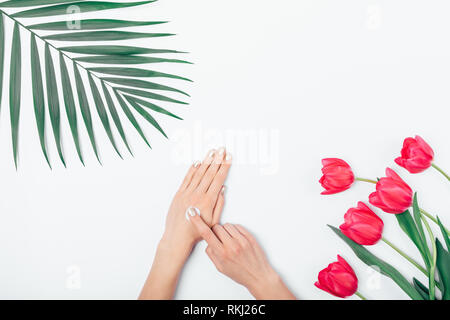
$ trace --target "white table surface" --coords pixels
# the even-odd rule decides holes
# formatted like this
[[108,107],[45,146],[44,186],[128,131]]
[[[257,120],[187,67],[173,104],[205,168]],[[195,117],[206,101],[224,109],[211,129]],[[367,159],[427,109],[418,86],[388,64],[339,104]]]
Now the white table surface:
[[[169,20],[169,24],[149,28],[154,30],[177,33],[177,37],[132,42],[188,51],[193,65],[159,66],[160,70],[187,76],[195,80],[194,84],[165,81],[191,93],[190,106],[164,105],[185,119],[181,122],[165,117],[157,117],[170,137],[168,142],[152,128],[145,126],[153,147],[151,152],[127,123],[126,129],[135,153],[135,158],[126,155],[123,161],[117,158],[96,118],[96,127],[104,166],[96,163],[84,129],[80,123],[86,167],[82,167],[76,157],[67,122],[62,121],[68,170],[59,163],[51,134],[47,139],[54,170],[48,169],[40,150],[35,127],[29,75],[23,74],[23,87],[19,171],[14,170],[10,141],[7,92],[3,95],[0,132],[0,298],[115,299],[135,299],[146,277],[161,233],[169,203],[189,164],[202,156],[212,146],[227,145],[236,160],[227,183],[227,202],[222,221],[243,224],[257,236],[273,264],[300,299],[328,299],[333,297],[313,287],[318,272],[340,254],[354,267],[360,280],[360,291],[372,299],[404,299],[408,297],[390,280],[377,275],[357,259],[350,249],[327,228],[326,224],[339,225],[346,210],[360,200],[366,200],[374,186],[358,182],[350,191],[334,196],[321,196],[319,182],[322,157],[341,157],[347,160],[360,176],[373,178],[383,175],[386,166],[391,166],[418,192],[423,207],[440,214],[445,224],[450,225],[450,185],[435,170],[412,176],[394,164],[404,137],[420,133],[436,150],[436,162],[450,170],[449,128],[450,46],[448,39],[450,4],[446,1],[344,1],[304,0],[260,1],[162,0],[144,8],[127,9],[127,18]],[[205,255],[203,242],[196,248],[183,273],[176,296],[180,299],[246,299],[251,297],[245,289],[218,273]],[[386,224],[385,236],[416,258],[420,255],[398,227],[393,216],[380,213]],[[408,277],[425,278],[385,244],[380,244],[370,249],[395,265]],[[28,32],[22,31],[25,53],[28,49]],[[106,16],[124,18],[121,12],[111,12]],[[29,70],[29,60],[24,58],[24,70]]]

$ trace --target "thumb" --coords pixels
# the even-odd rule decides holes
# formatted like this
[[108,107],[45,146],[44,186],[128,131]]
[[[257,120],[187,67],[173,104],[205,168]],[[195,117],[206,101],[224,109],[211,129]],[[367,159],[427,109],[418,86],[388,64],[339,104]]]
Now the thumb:
[[212,247],[218,248],[222,245],[220,241],[213,232],[210,228],[203,220],[200,216],[200,209],[193,207],[189,207],[186,212],[186,216],[191,223],[198,232],[203,239]]

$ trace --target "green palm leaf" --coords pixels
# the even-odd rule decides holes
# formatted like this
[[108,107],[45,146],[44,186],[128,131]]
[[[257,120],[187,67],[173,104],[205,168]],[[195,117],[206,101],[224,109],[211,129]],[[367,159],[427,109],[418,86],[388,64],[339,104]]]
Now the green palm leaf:
[[133,154],[126,138],[126,137],[120,118],[113,101],[111,96],[103,80],[102,82],[102,87],[106,102],[111,115],[116,126],[123,141],[131,155],[133,155]]
[[128,101],[132,100],[140,105],[148,108],[154,111],[167,115],[180,120],[184,120],[183,119],[164,109],[150,102],[134,97],[126,95],[125,96]]
[[[151,0],[145,1],[126,3],[122,3],[101,1],[88,1],[72,2],[68,5],[78,7],[80,12],[84,13],[88,12],[105,10],[137,6],[145,4],[156,1],[157,0]],[[18,12],[10,16],[17,18],[26,18],[45,17],[59,15],[66,15],[67,13],[68,4],[57,4],[59,5],[47,6],[40,8],[27,10]],[[56,1],[59,2],[67,2],[65,1]]]
[[78,32],[62,33],[45,36],[42,38],[46,40],[63,41],[112,41],[125,40],[145,38],[150,38],[172,36],[175,34],[165,33],[144,33],[138,32],[116,31],[89,31],[87,32]]
[[[111,19],[100,16],[93,19],[80,19],[74,24],[72,12],[99,12],[109,9],[121,9],[148,4],[155,1],[98,1],[64,0],[11,0],[0,2],[0,100],[3,89],[2,80],[5,48],[11,47],[11,62],[9,84],[11,133],[14,161],[17,168],[20,109],[22,58],[20,27],[31,34],[30,69],[34,110],[38,136],[42,153],[51,168],[49,151],[46,144],[46,113],[48,109],[53,134],[60,160],[66,165],[62,136],[63,120],[68,122],[79,160],[84,164],[80,141],[80,130],[86,130],[96,158],[100,163],[100,158],[94,130],[96,118],[91,117],[95,111],[115,151],[121,157],[118,142],[123,142],[131,155],[132,153],[119,112],[125,115],[124,121],[129,121],[150,148],[150,144],[138,120],[139,116],[167,137],[165,132],[150,112],[154,111],[178,119],[182,119],[166,109],[142,98],[154,100],[164,103],[188,104],[170,96],[178,93],[188,97],[187,93],[174,87],[159,83],[157,78],[193,81],[185,77],[139,67],[127,67],[122,65],[135,65],[155,63],[192,64],[186,60],[169,58],[163,55],[186,53],[181,51],[130,45],[129,41],[135,39],[164,37],[175,35],[171,33],[144,32],[134,32],[122,30],[122,28],[151,26],[166,23],[166,21],[138,21]],[[4,23],[5,17],[15,23],[10,47],[6,45]],[[63,16],[56,21],[34,24],[29,24],[17,18],[53,17]],[[45,48],[44,57],[45,65],[41,66],[39,51],[40,44]],[[78,128],[78,110],[83,120],[84,128]],[[53,54],[58,54],[59,65],[56,73]],[[61,117],[61,101],[64,102],[66,117]],[[70,74],[66,64],[70,61],[73,66],[73,74]],[[115,139],[114,127],[120,135],[121,141]],[[51,34],[40,35],[41,30],[56,32]],[[16,9],[12,14],[2,8]],[[116,45],[105,43],[107,41],[117,41]],[[153,82],[138,78],[154,78]],[[90,90],[86,90],[86,80],[89,84]],[[88,41],[96,42],[96,44],[84,44]],[[64,46],[58,45],[59,41],[64,41]],[[104,66],[91,66],[90,64],[100,64]],[[59,88],[63,93],[59,97]],[[74,92],[76,87],[77,99]]]
[[132,99],[130,99],[128,100],[133,108],[140,114],[152,125],[159,131],[167,138],[168,138],[166,134],[155,119],[146,111]]
[[10,80],[10,115],[12,138],[13,151],[14,161],[17,169],[18,153],[18,140],[19,122],[20,114],[21,92],[21,45],[19,25],[15,22],[14,26],[11,55]]
[[45,48],[45,58],[47,91],[47,95],[49,111],[53,132],[59,156],[64,166],[66,166],[62,150],[61,140],[60,125],[60,108],[58,96],[58,92],[55,73],[54,66],[48,43]]
[[32,82],[33,91],[34,107],[36,122],[42,151],[47,162],[51,169],[51,165],[47,153],[45,137],[45,109],[44,92],[41,68],[39,54],[36,42],[36,38],[33,34],[31,37],[30,51],[31,49],[31,60]]
[[154,71],[135,68],[111,67],[93,67],[86,70],[98,73],[113,75],[131,77],[154,77],[169,78],[183,80],[187,81],[192,82],[192,80],[182,77],[175,75]]
[[117,90],[121,92],[129,93],[130,94],[147,98],[157,100],[170,102],[179,104],[183,104],[186,105],[187,103],[182,101],[176,100],[163,95],[158,94],[146,91],[129,88],[122,87],[118,87]]
[[11,1],[7,1],[0,3],[0,7],[9,8],[23,7],[34,6],[48,5],[52,4],[63,3],[74,2],[74,0],[9,0]]
[[170,59],[151,57],[135,56],[113,55],[105,55],[103,56],[91,56],[75,58],[76,61],[82,62],[102,64],[135,64],[156,63],[190,63],[183,60],[174,59]]
[[4,60],[5,40],[5,36],[4,27],[3,14],[0,13],[0,108],[1,106],[2,95],[3,89],[3,80],[4,64]]
[[114,137],[112,133],[107,113],[102,99],[98,90],[98,88],[94,81],[91,74],[88,74],[89,81],[91,89],[94,99],[97,111],[98,114],[100,118],[104,128],[110,141],[118,155],[122,158],[122,157],[116,145]]
[[74,98],[71,82],[67,67],[62,53],[61,52],[59,57],[60,63],[60,68],[62,84],[63,94],[64,99],[67,118],[71,129],[72,136],[74,141],[78,156],[82,164],[84,165],[84,162],[82,154],[79,140],[78,127],[78,123]]
[[148,141],[142,129],[131,111],[121,96],[117,91],[118,90],[114,90],[116,97],[118,100],[121,107],[125,114],[128,118],[135,128],[147,145],[147,146],[151,148],[151,146]]
[[189,94],[177,89],[168,86],[162,85],[152,82],[129,78],[121,78],[107,77],[103,77],[102,79],[107,82],[116,84],[124,86],[155,90],[168,91],[180,93],[189,97]]
[[74,53],[84,54],[99,55],[124,55],[147,54],[151,54],[174,53],[184,53],[179,51],[174,50],[160,49],[152,49],[139,47],[127,46],[100,45],[99,45],[94,46],[76,46],[64,47],[58,48],[62,51]]
[[95,139],[95,136],[93,128],[92,118],[89,105],[88,100],[82,79],[77,66],[74,61],[73,66],[75,76],[75,80],[77,89],[80,108],[81,112],[89,137],[92,147],[96,156],[97,160],[101,163],[99,156]]
[[[88,19],[79,21],[81,30],[92,30],[111,29],[127,27],[154,25],[160,24],[167,23],[167,21],[128,21],[124,20],[102,19]],[[67,21],[59,21],[55,22],[44,23],[31,25],[29,27],[30,29],[41,30],[66,31],[68,30],[68,26]]]

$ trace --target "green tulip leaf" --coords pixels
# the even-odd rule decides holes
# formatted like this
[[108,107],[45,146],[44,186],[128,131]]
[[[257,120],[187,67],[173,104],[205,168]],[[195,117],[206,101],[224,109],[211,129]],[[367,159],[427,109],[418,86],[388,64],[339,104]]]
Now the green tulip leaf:
[[421,295],[406,278],[391,265],[375,256],[368,250],[363,246],[358,244],[349,238],[344,235],[339,229],[329,225],[330,228],[342,239],[346,242],[358,257],[362,261],[366,264],[371,267],[376,267],[377,271],[387,276],[393,280],[411,299],[416,300],[423,300],[423,297]]
[[441,282],[442,286],[442,300],[450,300],[450,255],[449,251],[446,251],[439,240],[436,238],[436,244],[437,256],[436,265]]
[[417,290],[424,300],[429,300],[429,289],[423,284],[418,280],[415,278],[413,278],[413,283],[416,290]]
[[[413,242],[416,246],[421,254],[424,261],[426,265],[428,270],[430,269],[431,265],[431,254],[424,238],[422,238],[417,226],[409,211],[408,210],[400,214],[395,215],[399,224],[401,228],[408,236]],[[423,228],[422,231],[423,233]]]
[[440,230],[442,234],[447,247],[447,250],[450,251],[450,239],[448,234],[445,229],[445,228],[439,218],[438,216],[437,218],[438,224],[440,228]]
[[418,203],[417,193],[414,193],[413,202],[412,209],[413,207],[413,215],[417,228],[422,244],[426,243],[426,238],[422,223],[422,216]]

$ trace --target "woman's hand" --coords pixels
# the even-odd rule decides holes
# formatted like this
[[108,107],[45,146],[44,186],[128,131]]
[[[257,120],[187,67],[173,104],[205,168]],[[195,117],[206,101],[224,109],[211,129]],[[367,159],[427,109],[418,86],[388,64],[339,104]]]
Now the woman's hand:
[[199,215],[193,214],[190,219],[200,235],[208,244],[206,252],[219,271],[237,282],[245,286],[256,299],[295,299],[295,297],[289,290],[278,275],[269,264],[263,251],[255,239],[246,229],[239,225],[225,224],[224,226],[218,225],[214,225],[212,229],[205,223]]
[[224,183],[227,177],[231,163],[231,155],[223,148],[216,150],[211,150],[206,157],[203,162],[194,163],[189,170],[184,180],[176,194],[170,207],[167,217],[165,230],[162,241],[177,246],[181,245],[187,247],[192,248],[201,238],[196,229],[192,227],[187,218],[188,211],[198,210],[205,222],[210,226],[219,223],[224,203]]
[[206,223],[210,226],[219,222],[224,204],[224,185],[231,163],[231,156],[223,149],[210,151],[202,163],[195,163],[189,170],[182,184],[174,197],[167,216],[165,230],[157,250],[150,273],[140,295],[139,299],[172,299],[182,269],[194,246],[201,238],[197,230],[189,222],[186,216],[193,212],[200,213]]

